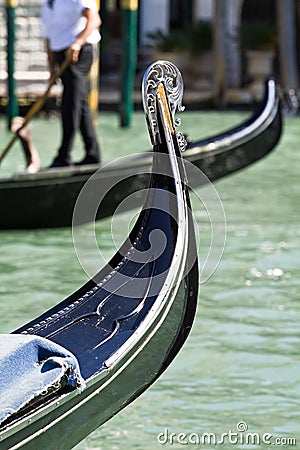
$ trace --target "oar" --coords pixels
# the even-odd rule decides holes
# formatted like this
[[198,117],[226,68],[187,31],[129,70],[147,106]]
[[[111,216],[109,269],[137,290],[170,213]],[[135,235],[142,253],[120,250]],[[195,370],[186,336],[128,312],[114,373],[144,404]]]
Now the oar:
[[24,121],[21,127],[19,127],[0,155],[0,164],[14,143],[18,138],[18,134],[20,130],[24,128],[28,123],[40,110],[46,101],[52,87],[62,75],[69,65],[71,61],[70,59],[66,59],[61,66],[49,84],[47,89],[41,98],[38,99],[31,107],[28,111],[24,118]]

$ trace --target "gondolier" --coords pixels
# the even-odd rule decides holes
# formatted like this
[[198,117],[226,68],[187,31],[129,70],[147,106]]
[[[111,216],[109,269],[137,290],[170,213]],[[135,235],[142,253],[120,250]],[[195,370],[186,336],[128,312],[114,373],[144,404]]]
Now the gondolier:
[[41,11],[42,33],[45,38],[50,72],[50,77],[54,76],[56,64],[61,65],[67,57],[71,62],[61,78],[64,87],[61,106],[62,126],[62,140],[58,153],[50,167],[52,168],[71,165],[70,155],[76,131],[80,130],[84,142],[86,155],[79,164],[94,164],[100,162],[99,148],[87,99],[87,78],[93,59],[93,45],[100,41],[100,34],[98,30],[101,24],[100,18],[95,0],[45,0]]

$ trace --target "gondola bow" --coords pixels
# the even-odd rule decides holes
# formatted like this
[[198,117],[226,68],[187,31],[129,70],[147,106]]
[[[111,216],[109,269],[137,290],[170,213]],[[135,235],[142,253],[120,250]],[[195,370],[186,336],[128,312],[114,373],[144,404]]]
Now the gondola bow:
[[149,387],[163,372],[181,348],[189,333],[195,314],[198,292],[198,268],[195,238],[186,177],[180,153],[182,142],[175,130],[174,113],[181,101],[183,89],[182,78],[176,67],[166,62],[158,62],[151,66],[145,74],[143,85],[146,115],[154,152],[151,179],[145,204],[128,238],[107,265],[86,284],[65,300],[39,317],[15,331],[11,336],[27,339],[31,336],[50,342],[52,346],[64,347],[67,353],[75,357],[80,369],[80,389],[70,388],[64,376],[60,386],[57,382],[53,387],[8,416],[1,425],[0,449],[70,449],[91,432],[112,417]]

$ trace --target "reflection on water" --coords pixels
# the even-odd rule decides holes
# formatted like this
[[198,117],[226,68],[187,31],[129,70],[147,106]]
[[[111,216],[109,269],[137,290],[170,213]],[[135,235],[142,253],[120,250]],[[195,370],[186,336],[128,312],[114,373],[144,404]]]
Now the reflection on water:
[[[300,129],[299,118],[287,119],[284,136],[277,150],[267,158],[256,165],[216,184],[225,209],[227,224],[227,239],[224,253],[217,271],[201,288],[197,316],[191,335],[183,349],[164,375],[139,399],[78,445],[76,449],[118,449],[126,447],[134,449],[185,448],[183,444],[190,442],[188,448],[195,448],[196,438],[202,437],[203,433],[210,433],[220,440],[223,433],[237,433],[238,441],[225,440],[220,448],[270,448],[277,438],[286,439],[287,448],[300,448],[300,390],[299,325],[300,313],[299,292],[300,278],[299,255],[300,242],[299,219],[299,174],[300,160],[299,147]],[[86,277],[76,258],[70,230],[45,230],[25,232],[1,232],[0,281],[0,332],[9,332],[65,297],[86,281]],[[117,153],[122,147],[122,154],[107,152],[105,159],[149,148],[143,114],[135,114],[132,130],[119,130],[115,117],[100,117],[99,131],[104,149],[113,148]],[[186,113],[181,117],[190,135],[197,138],[211,133],[219,122],[223,127],[240,121],[244,115],[237,113]],[[96,223],[97,237],[103,254],[109,258],[114,249],[109,219]],[[126,233],[133,214],[129,212],[113,222],[114,242],[121,242]],[[203,222],[203,214],[196,211],[195,217],[199,227],[202,260],[210,243],[209,229]],[[54,136],[57,123],[38,120],[33,125],[39,148],[42,146],[45,131],[52,127]],[[53,147],[45,141],[44,160],[51,159]],[[257,439],[250,447],[245,440],[248,433],[255,433]],[[81,229],[83,246],[86,234],[92,232],[92,227],[88,225]],[[6,167],[12,166],[17,150],[13,149]],[[87,257],[95,258],[93,249],[86,247]],[[217,448],[207,442],[199,448]],[[293,446],[289,438],[297,439],[298,444]],[[262,441],[271,435],[269,443]]]

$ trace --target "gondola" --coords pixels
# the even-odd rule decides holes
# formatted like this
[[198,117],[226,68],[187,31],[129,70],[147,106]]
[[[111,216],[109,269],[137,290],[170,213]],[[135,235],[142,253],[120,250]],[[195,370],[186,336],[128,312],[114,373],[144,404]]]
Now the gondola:
[[[90,196],[95,192],[101,197],[101,203],[95,216],[96,220],[111,216],[123,200],[136,193],[127,204],[127,208],[143,205],[138,192],[148,187],[152,157],[151,152],[145,152],[139,155],[123,158],[102,167],[96,165],[78,167],[74,169],[60,169],[44,171],[34,174],[16,174],[10,177],[0,179],[0,202],[3,212],[0,218],[0,229],[24,229],[58,227],[67,227],[72,224],[73,210],[79,193],[87,181],[94,175]],[[218,135],[195,142],[190,142],[184,154],[184,160],[197,168],[196,172],[192,171],[190,183],[193,189],[209,181],[214,181],[231,174],[250,165],[268,154],[278,143],[282,130],[282,114],[279,97],[278,88],[274,80],[269,79],[266,85],[265,97],[260,106],[250,119],[246,120],[238,126]]]
[[[8,335],[8,346],[0,346],[6,355],[0,360],[1,374],[0,386],[5,385],[5,367],[8,374],[7,389],[1,392],[0,421],[0,449],[69,449],[131,402],[150,386],[163,372],[181,348],[190,331],[195,313],[198,293],[198,269],[196,244],[185,169],[182,161],[174,119],[175,110],[180,107],[183,91],[181,75],[175,66],[166,62],[152,64],[146,71],[143,82],[143,94],[150,135],[153,143],[153,166],[146,202],[128,238],[108,264],[75,293],[39,317]],[[17,347],[11,356],[10,347]],[[18,393],[26,398],[14,398]],[[16,374],[12,369],[16,363]]]

